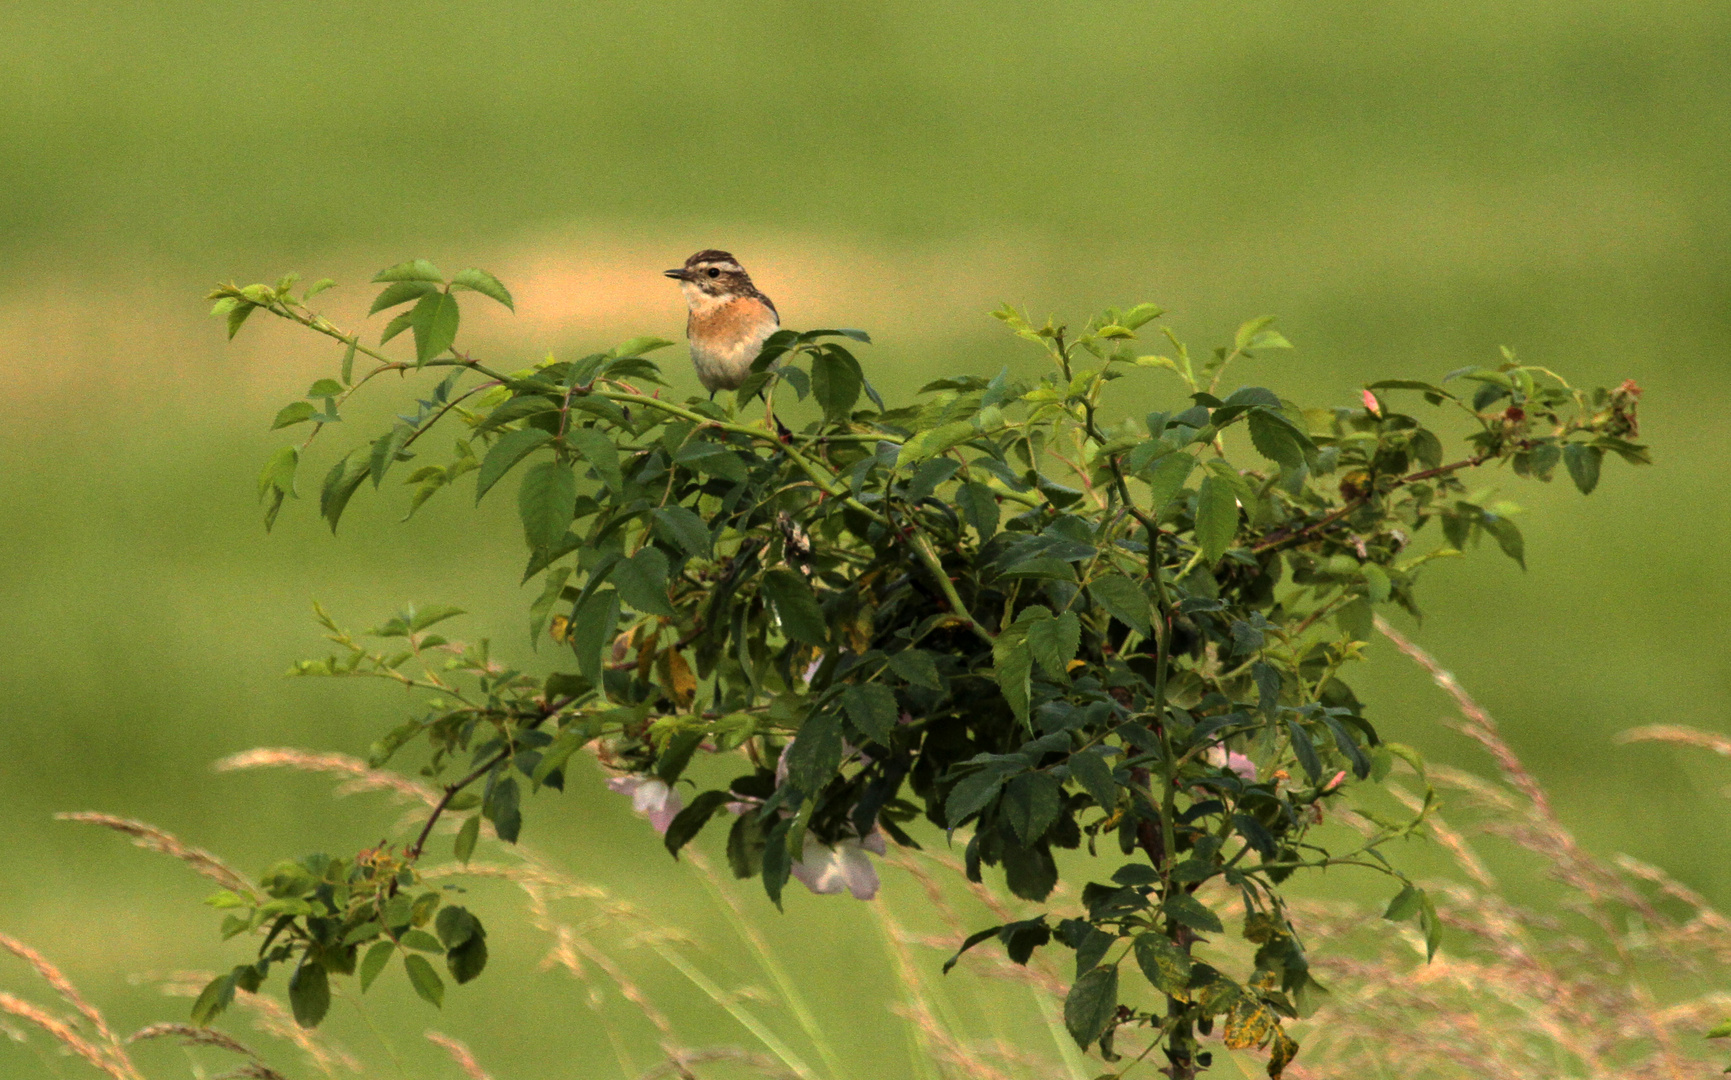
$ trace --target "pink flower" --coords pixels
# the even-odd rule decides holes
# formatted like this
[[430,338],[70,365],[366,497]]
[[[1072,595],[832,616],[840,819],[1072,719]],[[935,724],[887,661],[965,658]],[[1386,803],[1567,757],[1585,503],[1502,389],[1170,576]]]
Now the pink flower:
[[1332,794],[1339,790],[1344,784],[1348,774],[1343,770],[1338,772],[1325,783],[1320,790],[1322,794]]
[[608,789],[631,797],[634,811],[646,815],[657,832],[664,834],[674,818],[684,808],[680,794],[660,779],[644,775],[624,775],[610,778],[607,782]]
[[875,829],[863,839],[846,838],[832,846],[823,844],[808,834],[801,859],[791,867],[791,874],[815,894],[824,895],[839,894],[845,889],[857,900],[872,900],[879,890],[879,878],[867,852],[883,855],[886,849],[882,833]]
[[1248,782],[1255,782],[1258,775],[1257,766],[1247,755],[1234,751],[1229,751],[1217,744],[1208,748],[1204,758],[1213,766],[1227,769]]

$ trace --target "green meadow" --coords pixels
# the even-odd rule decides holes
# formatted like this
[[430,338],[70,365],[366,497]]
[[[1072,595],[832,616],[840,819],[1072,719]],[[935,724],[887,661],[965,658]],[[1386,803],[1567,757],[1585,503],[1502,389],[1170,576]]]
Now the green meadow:
[[[186,1014],[144,976],[240,963],[245,944],[220,942],[208,883],[108,832],[53,820],[55,812],[92,809],[149,820],[253,873],[282,856],[375,845],[404,812],[377,794],[332,801],[330,778],[283,772],[213,773],[214,759],[260,745],[359,753],[412,705],[389,687],[284,679],[293,660],[324,653],[311,602],[362,629],[409,603],[463,606],[451,629],[537,671],[558,662],[527,647],[516,518],[507,498],[472,507],[464,485],[405,522],[407,491],[362,492],[333,538],[307,489],[361,431],[326,430],[302,471],[303,496],[266,536],[253,495],[257,471],[285,434],[266,431],[274,411],[338,364],[339,349],[256,316],[231,346],[201,297],[218,279],[338,278],[326,306],[339,325],[360,323],[372,270],[415,256],[491,269],[518,293],[518,316],[468,309],[465,337],[502,367],[595,350],[640,333],[682,337],[683,304],[660,272],[703,246],[733,250],[795,328],[840,323],[875,332],[861,359],[887,397],[947,374],[1031,371],[1038,358],[986,315],[1001,301],[1081,322],[1094,308],[1153,300],[1196,352],[1227,340],[1242,320],[1271,313],[1296,349],[1246,362],[1228,377],[1310,403],[1347,403],[1370,378],[1426,378],[1512,350],[1583,385],[1638,381],[1652,469],[1609,463],[1594,495],[1497,474],[1477,480],[1524,507],[1527,572],[1488,548],[1430,569],[1425,620],[1400,622],[1488,706],[1586,846],[1654,862],[1721,904],[1731,903],[1730,765],[1702,751],[1612,741],[1619,730],[1664,722],[1731,732],[1731,664],[1724,619],[1731,571],[1731,384],[1731,8],[1703,2],[1386,5],[1366,2],[1078,3],[463,3],[286,5],[13,0],[0,13],[0,367],[12,403],[0,454],[0,928],[50,954],[123,1028]],[[655,1029],[615,1000],[597,1014],[569,975],[536,969],[547,939],[513,919],[511,889],[480,886],[475,905],[495,908],[494,969],[433,1012],[396,976],[332,1011],[331,1031],[378,1076],[459,1077],[419,1032],[434,1026],[467,1040],[499,1079],[625,1075],[655,1063]],[[764,979],[708,888],[590,770],[528,804],[525,839],[551,860],[694,936],[693,954],[728,984]],[[816,1009],[841,1011],[832,1067],[802,1042],[815,1068],[849,1077],[913,1075],[885,931],[863,904],[796,891],[782,915],[751,890],[739,902]],[[1382,642],[1354,681],[1381,731],[1438,761],[1488,774],[1490,761],[1437,724],[1450,703]],[[751,1041],[726,1012],[653,954],[632,966],[692,1045]],[[1033,999],[951,984],[961,1021],[1013,1038]],[[91,1076],[82,1064],[0,1038],[0,1076]],[[1175,378],[1144,370],[1130,398],[1150,410],[1181,398]],[[1521,889],[1544,895],[1535,866],[1491,847]],[[680,395],[697,390],[681,345],[662,356]],[[177,1050],[139,1051],[160,1076],[186,1075]],[[889,902],[919,903],[919,887],[886,871]],[[0,956],[0,989],[26,987],[27,969]],[[295,1078],[317,1073],[280,1045],[271,1054]],[[797,1042],[797,1023],[765,1004],[770,1022]],[[1316,887],[1355,896],[1361,882],[1341,877]],[[1416,843],[1411,866],[1442,866]]]

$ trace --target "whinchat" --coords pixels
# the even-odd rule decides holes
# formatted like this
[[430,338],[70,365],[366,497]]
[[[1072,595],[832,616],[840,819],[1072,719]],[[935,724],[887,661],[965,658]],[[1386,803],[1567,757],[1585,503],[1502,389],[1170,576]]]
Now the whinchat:
[[678,280],[688,303],[688,335],[693,363],[702,386],[713,396],[719,390],[736,389],[743,384],[766,339],[779,328],[779,315],[772,301],[755,287],[749,275],[730,253],[711,249],[694,253],[681,268],[665,271],[665,276]]

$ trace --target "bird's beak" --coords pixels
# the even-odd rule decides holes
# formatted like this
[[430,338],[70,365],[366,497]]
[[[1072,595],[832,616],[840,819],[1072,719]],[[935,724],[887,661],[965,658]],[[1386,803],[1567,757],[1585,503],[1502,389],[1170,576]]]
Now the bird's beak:
[[688,270],[681,268],[679,269],[672,269],[664,271],[664,275],[669,278],[683,281],[689,279],[690,274]]

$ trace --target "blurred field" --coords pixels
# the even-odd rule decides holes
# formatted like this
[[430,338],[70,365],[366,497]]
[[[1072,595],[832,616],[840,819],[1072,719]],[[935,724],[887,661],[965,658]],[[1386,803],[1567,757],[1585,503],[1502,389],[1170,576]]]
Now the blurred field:
[[[397,812],[329,802],[322,779],[209,772],[211,759],[259,744],[360,752],[404,702],[380,688],[283,681],[290,660],[319,652],[309,601],[363,627],[406,602],[453,602],[473,612],[460,631],[523,653],[518,541],[504,501],[474,514],[458,496],[399,526],[404,499],[363,493],[334,541],[302,501],[265,537],[251,495],[272,412],[338,359],[314,341],[255,323],[230,347],[198,298],[216,278],[339,277],[332,317],[357,320],[372,269],[412,256],[493,269],[518,292],[520,316],[468,315],[482,353],[530,359],[648,333],[679,337],[681,302],[658,272],[701,246],[735,250],[795,327],[838,322],[874,330],[870,372],[886,393],[907,393],[930,376],[1031,362],[984,314],[1002,299],[1080,320],[1094,306],[1155,299],[1194,349],[1223,341],[1242,318],[1274,312],[1298,350],[1236,373],[1301,399],[1342,399],[1366,378],[1435,376],[1508,346],[1585,384],[1636,378],[1658,467],[1636,474],[1615,462],[1590,500],[1562,484],[1503,489],[1527,507],[1528,574],[1491,551],[1435,571],[1420,637],[1490,706],[1588,844],[1654,861],[1723,904],[1731,900],[1724,764],[1657,746],[1612,747],[1616,730],[1659,721],[1731,730],[1731,664],[1724,649],[1731,307],[1731,9],[1705,2],[1394,6],[1368,3],[633,4],[455,3],[321,8],[16,1],[0,12],[0,366],[16,408],[0,434],[0,621],[0,928],[42,946],[127,1022],[182,1012],[123,981],[132,972],[237,963],[198,901],[207,891],[169,862],[50,819],[53,811],[94,808],[153,820],[253,871],[280,854],[374,844]],[[450,997],[436,1023],[471,1040],[501,1079],[618,1073],[577,992],[531,970],[539,943],[502,929],[490,978]],[[854,1076],[899,1075],[906,1054],[880,931],[851,904],[799,895],[783,918],[747,897],[815,1000],[851,1003],[842,1045]],[[526,836],[561,862],[696,930],[718,910],[624,808],[593,781],[532,804]],[[1356,681],[1386,734],[1471,769],[1486,765],[1433,723],[1446,705],[1421,676],[1384,654]],[[409,1044],[433,1015],[401,986],[386,986],[378,1022]],[[0,1075],[81,1075],[0,1042]],[[457,1076],[431,1049],[405,1045],[403,1075]],[[713,1008],[694,1022],[709,1041],[744,1038]],[[1170,401],[1177,387],[1145,373],[1137,405]],[[333,1012],[341,1038],[367,1047],[365,1026]]]

